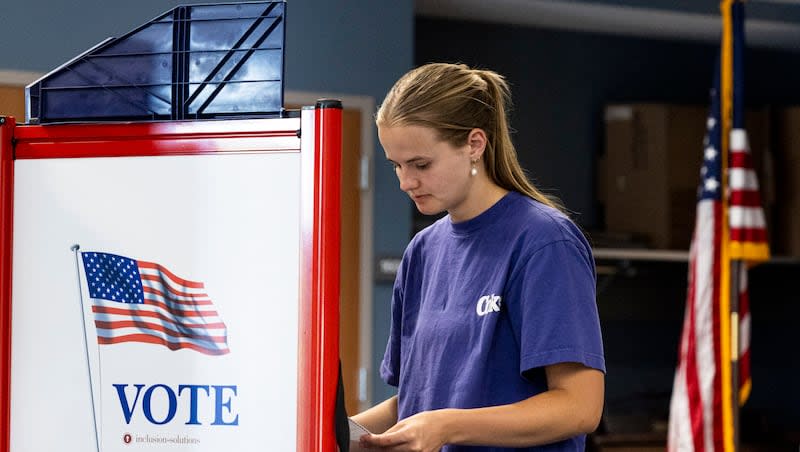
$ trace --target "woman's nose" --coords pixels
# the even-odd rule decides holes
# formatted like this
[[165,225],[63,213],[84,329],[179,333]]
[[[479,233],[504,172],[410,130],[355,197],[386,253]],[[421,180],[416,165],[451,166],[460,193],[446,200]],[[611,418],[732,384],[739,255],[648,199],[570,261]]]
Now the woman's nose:
[[418,182],[416,178],[408,174],[407,171],[401,170],[397,170],[397,176],[399,180],[400,188],[402,191],[407,192],[414,189],[418,186]]

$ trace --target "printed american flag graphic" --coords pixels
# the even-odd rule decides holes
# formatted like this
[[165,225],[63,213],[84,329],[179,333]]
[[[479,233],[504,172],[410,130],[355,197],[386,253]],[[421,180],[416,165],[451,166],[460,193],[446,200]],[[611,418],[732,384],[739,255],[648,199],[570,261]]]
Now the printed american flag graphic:
[[111,344],[134,342],[162,345],[172,350],[189,349],[208,355],[221,355],[229,353],[227,342],[227,329],[201,282],[190,281],[177,276],[162,265],[103,252],[81,252],[99,344]]
[[[731,266],[732,261],[755,263],[769,258],[766,224],[757,180],[744,127],[743,94],[743,62],[744,32],[743,5],[736,0],[723,2],[723,8],[730,8],[732,66],[719,66],[711,93],[711,105],[704,146],[694,234],[690,250],[688,285],[685,314],[670,409],[668,451],[718,452],[734,450],[733,398],[744,404],[750,389],[750,317],[746,265]],[[738,323],[738,352],[734,352],[736,337],[730,310],[731,274],[738,270]],[[732,88],[720,93],[720,74],[727,70],[732,72]],[[722,122],[722,97],[727,93],[730,97],[726,102],[730,107],[730,125]],[[732,365],[737,365],[739,371],[738,388],[733,388]],[[722,136],[729,138],[723,143]]]

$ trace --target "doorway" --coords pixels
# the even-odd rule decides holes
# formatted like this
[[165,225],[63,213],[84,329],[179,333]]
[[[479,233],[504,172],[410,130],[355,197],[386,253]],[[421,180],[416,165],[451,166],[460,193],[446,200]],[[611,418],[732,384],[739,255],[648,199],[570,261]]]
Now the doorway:
[[340,333],[340,354],[342,365],[342,376],[345,393],[345,404],[349,414],[355,414],[371,406],[370,389],[372,366],[372,264],[373,260],[372,227],[373,186],[371,178],[372,172],[372,155],[374,151],[374,127],[373,118],[376,102],[369,96],[330,95],[286,91],[285,106],[295,108],[305,105],[314,105],[319,98],[335,98],[343,101],[341,222]]
[[0,116],[13,116],[17,124],[21,124],[25,122],[25,86],[38,79],[42,74],[31,72],[0,70]]

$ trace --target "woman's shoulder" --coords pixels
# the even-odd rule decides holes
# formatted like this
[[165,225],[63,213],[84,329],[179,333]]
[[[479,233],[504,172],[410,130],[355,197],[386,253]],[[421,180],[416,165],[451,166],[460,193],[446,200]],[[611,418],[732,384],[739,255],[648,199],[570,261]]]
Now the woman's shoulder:
[[551,243],[564,241],[571,242],[581,247],[589,247],[582,230],[568,215],[560,210],[521,194],[512,191],[514,198],[508,221],[508,225],[512,227],[534,247],[541,247]]

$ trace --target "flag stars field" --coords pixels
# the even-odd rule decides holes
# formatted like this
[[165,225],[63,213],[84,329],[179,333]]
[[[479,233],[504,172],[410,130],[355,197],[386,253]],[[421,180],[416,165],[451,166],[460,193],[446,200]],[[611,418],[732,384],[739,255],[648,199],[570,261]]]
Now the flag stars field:
[[709,179],[705,179],[704,186],[706,191],[712,192],[716,191],[719,187],[719,183],[716,179],[712,178],[707,178]]

